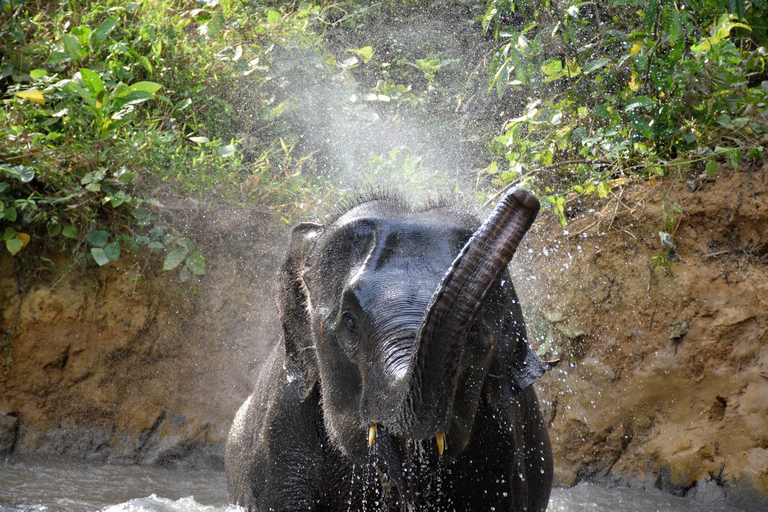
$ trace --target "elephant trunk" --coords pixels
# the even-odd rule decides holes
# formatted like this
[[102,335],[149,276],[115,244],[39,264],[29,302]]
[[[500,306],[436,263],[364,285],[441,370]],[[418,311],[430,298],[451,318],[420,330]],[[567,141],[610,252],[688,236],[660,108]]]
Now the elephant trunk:
[[409,380],[398,413],[398,426],[413,438],[429,438],[446,430],[449,424],[458,382],[459,366],[467,336],[490,290],[506,269],[520,241],[532,224],[540,207],[538,200],[528,191],[514,188],[502,199],[486,221],[478,228],[453,262],[433,296],[420,325],[414,349],[415,357],[411,360]]

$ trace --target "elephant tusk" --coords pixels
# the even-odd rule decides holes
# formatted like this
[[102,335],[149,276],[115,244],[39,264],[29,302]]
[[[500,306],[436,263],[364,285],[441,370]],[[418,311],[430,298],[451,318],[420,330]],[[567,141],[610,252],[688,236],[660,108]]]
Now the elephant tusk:
[[443,432],[438,432],[435,437],[436,437],[437,445],[439,454],[442,455],[445,447],[445,437]]
[[371,424],[369,428],[368,439],[369,448],[370,447],[374,446],[373,445],[376,434],[376,424]]

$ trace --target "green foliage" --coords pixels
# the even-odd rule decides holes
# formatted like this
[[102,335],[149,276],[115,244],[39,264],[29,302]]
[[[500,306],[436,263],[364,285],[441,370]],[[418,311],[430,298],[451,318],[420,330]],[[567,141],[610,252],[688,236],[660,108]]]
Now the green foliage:
[[585,354],[586,344],[586,333],[578,328],[571,327],[565,316],[558,312],[545,312],[536,307],[528,307],[525,312],[526,324],[530,326],[532,338],[538,347],[537,354],[546,360],[559,360],[566,359],[569,363],[573,363]]
[[[337,4],[230,0],[191,3],[64,0],[55,4],[0,0],[0,233],[5,250],[16,257],[53,250],[70,252],[78,263],[108,264],[133,253],[154,257],[183,281],[205,273],[205,259],[193,241],[162,223],[154,196],[194,196],[212,204],[232,203],[276,209],[287,220],[312,209],[328,197],[341,195],[381,178],[426,195],[437,189],[451,192],[455,169],[431,169],[423,153],[449,139],[466,142],[478,164],[476,198],[483,200],[512,183],[535,189],[565,226],[568,200],[583,194],[606,195],[635,176],[662,178],[671,166],[682,163],[712,175],[719,161],[737,167],[744,159],[764,157],[768,100],[766,3],[737,0],[686,0],[675,3],[618,0],[602,3],[489,0],[481,11],[473,3],[345,1]],[[434,19],[411,31],[434,29],[438,34],[403,45],[401,36],[374,30],[411,12],[417,19],[424,8],[476,21],[471,30],[487,32],[485,43],[451,52]],[[386,135],[419,116],[430,128],[406,143]],[[463,117],[464,113],[486,109],[484,114]],[[365,150],[352,139],[366,139]],[[54,267],[44,255],[39,262]]]
[[[129,252],[165,252],[163,269],[179,270],[182,281],[205,273],[205,259],[192,242],[159,223],[151,194],[159,186],[183,193],[221,197],[233,201],[263,200],[269,206],[273,194],[250,190],[250,163],[231,134],[239,113],[229,103],[243,80],[259,84],[267,80],[271,47],[288,37],[313,41],[308,18],[317,9],[310,6],[284,11],[231,1],[187,5],[168,2],[125,4],[109,0],[85,5],[76,0],[43,6],[18,0],[0,0],[0,230],[6,250],[16,257],[31,243],[44,249],[71,251],[76,260],[104,265]],[[305,184],[289,185],[279,179],[285,170],[264,165],[264,157],[258,164],[259,177],[281,190],[279,201],[289,202]],[[264,154],[274,143],[268,136],[262,144]],[[137,178],[141,183],[141,193],[135,186]],[[40,262],[53,264],[47,257]]]
[[499,95],[512,94],[529,98],[522,114],[508,120],[490,147],[497,160],[492,172],[484,171],[497,187],[525,177],[528,169],[545,168],[559,162],[574,162],[557,170],[529,176],[524,182],[539,189],[564,224],[562,198],[569,193],[607,195],[612,187],[626,183],[625,176],[663,177],[670,165],[708,165],[724,158],[736,168],[743,157],[763,156],[768,127],[764,119],[768,112],[768,84],[765,19],[768,14],[768,3],[715,0],[677,2],[622,0],[599,5],[574,1],[561,3],[490,0],[482,24],[500,42],[491,65],[491,89]]

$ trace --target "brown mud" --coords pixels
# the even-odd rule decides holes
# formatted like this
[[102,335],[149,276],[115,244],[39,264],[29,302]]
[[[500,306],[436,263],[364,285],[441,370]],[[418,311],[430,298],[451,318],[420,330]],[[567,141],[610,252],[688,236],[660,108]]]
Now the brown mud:
[[[686,180],[631,184],[602,200],[574,209],[565,232],[556,221],[539,222],[527,239],[529,251],[519,250],[512,268],[522,303],[528,306],[529,336],[536,337],[561,358],[559,365],[539,382],[538,388],[555,451],[557,484],[564,485],[590,480],[660,488],[676,494],[695,494],[710,501],[724,500],[748,510],[768,509],[768,163],[740,172],[721,171],[716,177],[689,184]],[[671,233],[677,258],[671,257],[661,242],[660,231]]]
[[[527,314],[531,339],[561,363],[537,384],[553,443],[558,486],[590,480],[656,488],[755,510],[768,507],[768,164],[759,163],[739,172],[725,172],[689,185],[686,179],[631,183],[602,200],[572,205],[566,230],[546,214],[539,218],[512,263],[513,276]],[[163,216],[201,243],[209,268],[198,282],[178,284],[173,274],[161,272],[137,258],[70,273],[59,280],[7,255],[0,260],[0,453],[67,457],[101,462],[222,466],[225,437],[235,411],[248,394],[267,346],[277,339],[279,330],[269,290],[288,237],[288,226],[263,213],[166,207]],[[661,244],[660,230],[671,234],[677,259]]]

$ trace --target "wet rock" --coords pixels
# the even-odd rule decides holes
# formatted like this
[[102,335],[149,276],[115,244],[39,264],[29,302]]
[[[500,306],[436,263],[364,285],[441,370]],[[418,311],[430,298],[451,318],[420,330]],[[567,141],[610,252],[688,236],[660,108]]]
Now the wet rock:
[[17,441],[18,433],[18,417],[0,411],[0,455],[9,454],[13,451]]

